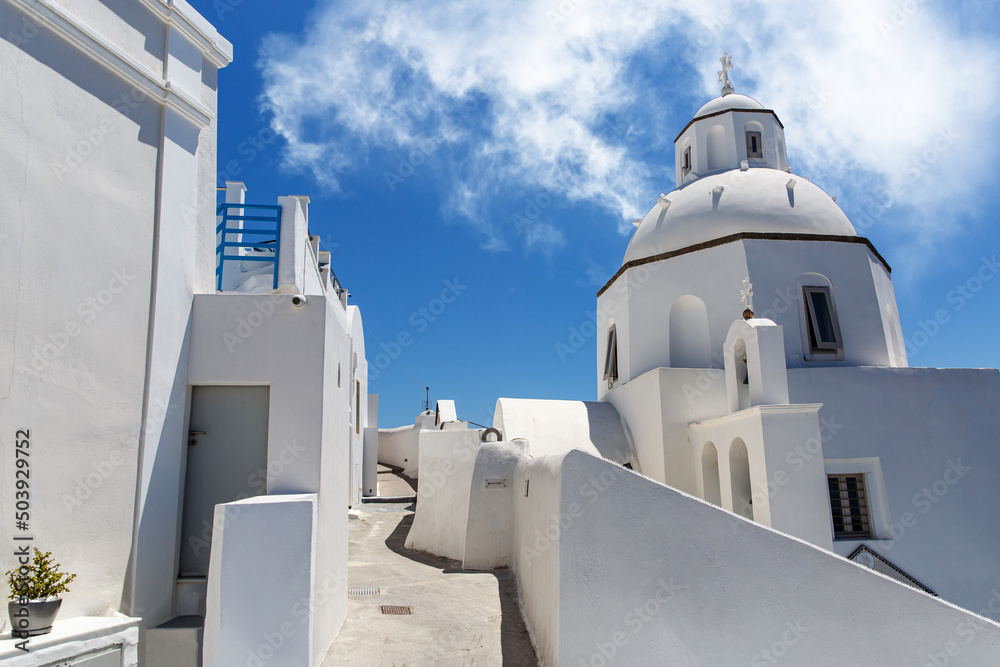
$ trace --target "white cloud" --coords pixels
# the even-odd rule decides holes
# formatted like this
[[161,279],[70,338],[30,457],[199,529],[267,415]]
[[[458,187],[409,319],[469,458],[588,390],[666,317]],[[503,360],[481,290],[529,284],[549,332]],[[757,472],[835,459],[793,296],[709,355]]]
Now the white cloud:
[[[286,165],[312,172],[320,182],[337,188],[340,175],[364,162],[371,146],[400,151],[403,161],[414,149],[453,164],[451,210],[476,225],[488,247],[506,249],[510,215],[491,215],[488,203],[510,183],[520,188],[542,189],[606,208],[624,234],[632,229],[628,221],[648,208],[657,193],[672,186],[665,178],[673,136],[688,119],[678,120],[669,136],[604,131],[609,114],[624,114],[648,128],[663,128],[663,117],[693,112],[673,108],[678,94],[686,101],[693,91],[678,91],[678,62],[691,64],[701,77],[704,102],[719,93],[715,75],[721,50],[735,54],[734,85],[775,110],[785,123],[792,166],[830,190],[878,214],[878,194],[894,185],[900,194],[889,214],[874,216],[880,224],[897,224],[905,215],[908,237],[926,245],[956,230],[944,217],[985,184],[987,162],[996,156],[996,75],[986,66],[999,60],[997,42],[955,33],[923,0],[817,3],[782,0],[623,1],[517,0],[501,3],[414,0],[410,2],[321,3],[303,37],[274,36],[265,42],[260,63],[265,77],[264,105],[288,143]],[[557,248],[566,242],[562,232],[540,219],[525,240],[529,246]],[[942,151],[939,132],[960,136]],[[634,73],[640,68],[654,72],[645,78]]]

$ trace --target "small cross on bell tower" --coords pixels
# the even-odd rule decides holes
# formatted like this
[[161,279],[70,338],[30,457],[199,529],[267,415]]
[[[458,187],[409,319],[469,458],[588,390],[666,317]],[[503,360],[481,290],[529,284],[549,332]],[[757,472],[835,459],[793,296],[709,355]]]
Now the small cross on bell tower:
[[753,286],[748,277],[743,280],[743,288],[741,291],[741,300],[745,306],[743,313],[743,319],[748,320],[754,318],[754,313],[752,306]]

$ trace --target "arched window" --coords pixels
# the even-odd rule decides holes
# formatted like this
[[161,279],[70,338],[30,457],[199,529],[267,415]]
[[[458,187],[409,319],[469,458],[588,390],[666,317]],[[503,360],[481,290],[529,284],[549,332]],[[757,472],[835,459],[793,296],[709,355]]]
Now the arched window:
[[669,336],[670,366],[674,368],[711,368],[711,349],[707,309],[703,301],[699,298],[692,295],[684,295],[674,301],[669,312]]
[[616,325],[612,324],[609,329],[606,356],[604,379],[608,381],[609,388],[613,386],[618,377],[617,342]]
[[731,443],[729,452],[731,484],[732,490],[733,511],[749,519],[753,520],[752,491],[749,464],[749,459],[747,447],[742,439],[737,438]]
[[702,454],[702,461],[704,492],[704,500],[721,507],[721,490],[719,466],[717,449],[712,442],[707,442],[704,447]]
[[738,409],[742,410],[750,408],[750,383],[747,359],[747,353],[746,344],[743,338],[737,338],[734,343],[733,353],[734,359],[736,390],[736,394],[738,398]]
[[765,157],[764,153],[763,138],[763,128],[761,124],[755,121],[751,121],[745,124],[745,133],[747,157],[761,159]]

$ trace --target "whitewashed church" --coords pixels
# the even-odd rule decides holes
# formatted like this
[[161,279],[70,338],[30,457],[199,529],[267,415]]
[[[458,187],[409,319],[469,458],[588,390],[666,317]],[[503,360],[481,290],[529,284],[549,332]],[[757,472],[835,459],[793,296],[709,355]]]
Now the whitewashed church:
[[[784,129],[777,112],[732,89],[724,56],[721,95],[700,108],[675,139],[676,189],[660,195],[637,225],[620,268],[597,293],[597,402],[499,399],[494,422],[505,443],[483,443],[461,487],[419,503],[408,545],[462,560],[467,568],[510,566],[517,572],[525,615],[542,664],[582,665],[639,664],[766,665],[788,656],[790,665],[995,664],[1000,654],[1000,627],[984,618],[1000,613],[1000,451],[995,447],[1000,399],[998,370],[909,368],[888,264],[868,240],[860,236],[832,197],[788,166]],[[420,478],[457,459],[446,447],[420,444]],[[469,509],[441,528],[456,506]]]
[[[257,202],[242,182],[216,183],[218,70],[233,60],[232,45],[183,0],[0,0],[0,380],[0,535],[6,548],[29,544],[53,551],[77,577],[50,632],[24,640],[2,630],[0,664],[26,666],[320,665],[348,615],[348,509],[376,492],[376,458],[418,479],[418,505],[405,546],[458,560],[467,571],[508,567],[516,576],[521,612],[541,664],[598,667],[618,665],[990,665],[1000,652],[1000,546],[1000,372],[908,367],[888,264],[822,189],[790,171],[779,113],[733,90],[723,57],[722,95],[701,107],[675,140],[676,188],[659,196],[634,233],[619,271],[598,291],[596,401],[499,399],[491,429],[471,428],[448,400],[408,427],[378,430],[377,397],[369,394],[362,319],[309,226],[308,196]],[[18,484],[9,464],[19,449],[30,449],[30,485]]]

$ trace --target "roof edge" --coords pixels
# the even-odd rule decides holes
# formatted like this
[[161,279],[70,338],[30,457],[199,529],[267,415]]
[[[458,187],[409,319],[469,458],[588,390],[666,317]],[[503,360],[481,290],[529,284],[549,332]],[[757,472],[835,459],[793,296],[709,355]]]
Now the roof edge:
[[866,245],[887,271],[891,275],[891,268],[886,261],[867,238],[858,236],[844,236],[827,234],[788,233],[768,232],[740,232],[701,243],[643,258],[626,262],[597,293],[598,297],[608,290],[626,270],[643,265],[743,240],[772,240],[833,242],[860,244]]

